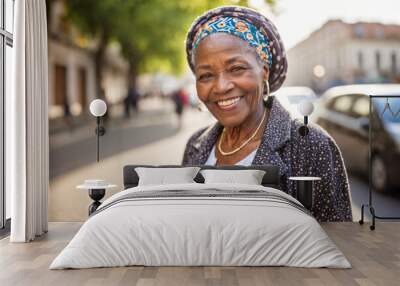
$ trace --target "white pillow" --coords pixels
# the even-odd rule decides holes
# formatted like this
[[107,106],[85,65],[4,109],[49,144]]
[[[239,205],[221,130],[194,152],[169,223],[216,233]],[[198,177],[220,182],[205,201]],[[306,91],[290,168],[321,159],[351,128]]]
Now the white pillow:
[[205,183],[227,183],[246,184],[261,185],[263,177],[266,172],[262,170],[256,170],[258,169],[250,170],[226,170],[208,169],[199,171],[205,179]]
[[138,186],[153,185],[176,184],[191,183],[195,183],[194,179],[200,169],[199,167],[193,167],[171,168],[159,168],[155,167],[151,168],[143,167],[138,167],[134,169],[137,173],[139,178]]

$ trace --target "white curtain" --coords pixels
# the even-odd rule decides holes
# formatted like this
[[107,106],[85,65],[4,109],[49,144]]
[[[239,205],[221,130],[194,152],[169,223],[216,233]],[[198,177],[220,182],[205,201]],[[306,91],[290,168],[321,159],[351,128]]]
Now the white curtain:
[[48,161],[48,73],[47,32],[45,0],[17,0],[15,4],[15,11],[14,54],[15,64],[13,76],[14,80],[14,93],[11,97],[6,99],[7,104],[6,117],[6,165],[9,170],[6,174],[7,186],[11,188],[11,231],[10,242],[28,242],[43,234],[48,228],[47,206],[49,177]]

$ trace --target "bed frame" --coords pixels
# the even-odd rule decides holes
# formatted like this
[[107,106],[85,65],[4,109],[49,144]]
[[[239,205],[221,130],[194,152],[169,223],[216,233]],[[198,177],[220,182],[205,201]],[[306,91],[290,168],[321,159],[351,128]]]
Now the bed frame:
[[[257,169],[267,171],[262,180],[262,185],[268,187],[272,187],[280,190],[280,180],[279,171],[278,167],[273,165],[251,166],[242,166],[238,165],[224,166],[218,166],[200,165],[202,166],[195,166],[204,169],[212,169],[235,170],[242,170]],[[124,189],[135,187],[138,185],[139,177],[134,169],[137,167],[168,168],[190,167],[191,166],[173,165],[126,165],[123,169],[123,177]],[[200,173],[198,173],[194,180],[199,183],[204,183],[204,179]]]

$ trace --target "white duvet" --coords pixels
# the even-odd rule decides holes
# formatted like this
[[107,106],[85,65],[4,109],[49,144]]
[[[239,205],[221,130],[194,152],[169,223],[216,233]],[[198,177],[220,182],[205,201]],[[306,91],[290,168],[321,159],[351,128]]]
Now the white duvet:
[[87,220],[72,240],[50,265],[50,269],[108,267],[133,265],[160,266],[278,266],[351,268],[350,264],[344,256],[312,216],[291,205],[277,201],[251,197],[196,197],[146,198],[130,200],[121,200],[122,197],[148,191],[188,190],[206,193],[208,191],[233,191],[260,190],[283,197],[287,200],[299,204],[294,198],[276,189],[252,185],[224,184],[194,184],[184,184],[135,187],[116,194],[108,199],[101,205],[99,212]]

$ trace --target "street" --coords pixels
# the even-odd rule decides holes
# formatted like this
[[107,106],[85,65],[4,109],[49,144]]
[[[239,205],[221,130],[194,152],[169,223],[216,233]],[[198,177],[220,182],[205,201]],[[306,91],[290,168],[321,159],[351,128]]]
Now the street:
[[[100,162],[96,163],[96,143],[94,133],[94,126],[83,132],[92,134],[82,140],[70,140],[69,144],[64,144],[62,138],[53,138],[50,156],[51,176],[49,198],[49,221],[81,221],[87,219],[87,207],[91,203],[86,191],[79,190],[75,187],[86,179],[104,179],[119,186],[118,188],[107,190],[106,198],[122,188],[122,169],[125,164],[180,164],[186,142],[193,132],[210,124],[214,121],[210,114],[192,109],[188,109],[184,112],[182,128],[178,130],[176,119],[172,109],[164,108],[165,112],[157,111],[144,111],[144,115],[127,123],[115,124],[108,127],[107,134],[101,141]],[[373,192],[373,203],[377,216],[400,216],[400,193],[384,194]],[[362,204],[368,203],[368,183],[364,180],[349,174],[354,221],[358,221],[360,217],[360,209]],[[370,220],[369,210],[366,208],[365,219]]]

